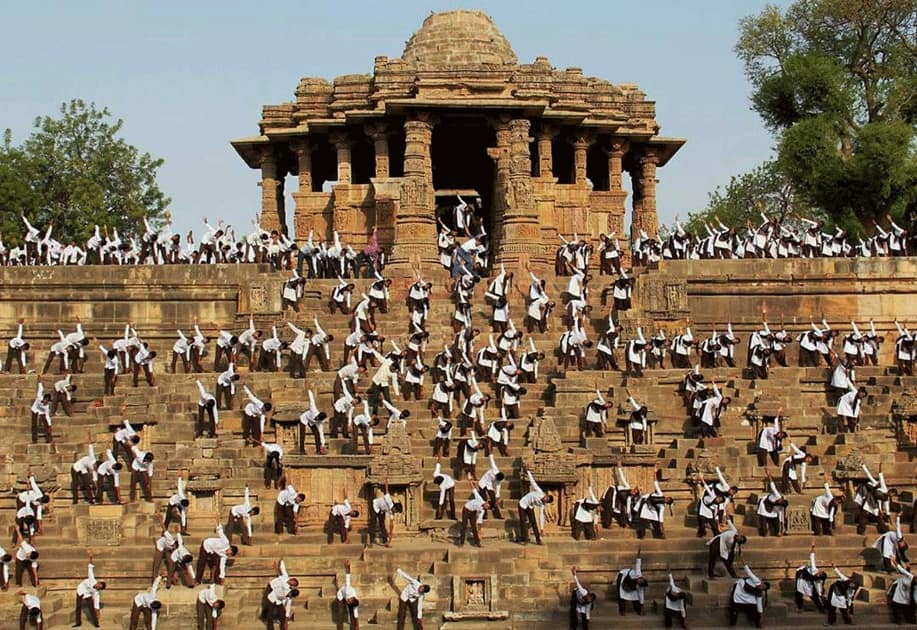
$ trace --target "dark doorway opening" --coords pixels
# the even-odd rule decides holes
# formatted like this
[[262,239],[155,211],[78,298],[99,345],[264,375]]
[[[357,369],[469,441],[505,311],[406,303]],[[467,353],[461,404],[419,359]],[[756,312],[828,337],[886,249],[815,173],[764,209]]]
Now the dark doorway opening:
[[370,183],[370,178],[375,175],[375,152],[373,143],[365,135],[357,133],[356,138],[352,144],[351,149],[351,180],[353,184],[366,184]]
[[607,191],[610,189],[608,164],[608,156],[605,150],[599,143],[595,143],[589,149],[587,153],[587,161],[586,176],[592,183],[594,191]]
[[[435,125],[433,132],[431,152],[434,189],[438,191],[449,190],[475,190],[480,196],[482,209],[476,219],[482,223],[488,235],[493,234],[493,201],[495,170],[493,161],[487,153],[487,149],[496,145],[495,132],[485,118],[477,117],[455,117],[445,119]],[[436,209],[439,216],[447,214],[458,200],[453,197],[443,197],[436,200],[444,206]],[[471,199],[463,199],[469,204]]]
[[323,184],[327,181],[336,181],[337,177],[337,157],[335,149],[331,146],[326,135],[322,134],[310,135],[311,147],[312,181],[312,192],[322,192],[323,188]]
[[574,149],[566,134],[560,133],[552,141],[552,165],[553,175],[557,180],[557,184],[573,184],[575,181],[575,164]]

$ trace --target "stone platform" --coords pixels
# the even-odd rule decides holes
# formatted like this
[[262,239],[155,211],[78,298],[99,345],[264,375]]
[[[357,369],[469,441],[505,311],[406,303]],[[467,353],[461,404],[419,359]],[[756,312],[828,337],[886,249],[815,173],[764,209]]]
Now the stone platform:
[[[599,596],[595,627],[640,627],[661,623],[661,598],[669,571],[692,593],[694,627],[722,627],[729,579],[707,580],[703,571],[706,548],[695,536],[695,476],[718,464],[740,491],[734,520],[750,534],[743,559],[774,585],[767,614],[768,626],[817,627],[824,619],[812,612],[796,613],[792,598],[792,572],[806,561],[812,537],[796,519],[789,537],[774,541],[756,536],[755,506],[765,474],[751,448],[753,411],[783,406],[791,439],[817,456],[804,496],[789,496],[793,510],[806,509],[824,472],[835,491],[848,493],[838,535],[817,541],[819,566],[832,562],[863,584],[856,619],[875,628],[886,622],[883,593],[888,581],[871,546],[876,532],[856,536],[849,482],[851,469],[865,462],[903,492],[898,508],[910,519],[916,482],[913,446],[900,441],[891,410],[901,391],[917,387],[917,379],[897,375],[886,358],[879,367],[858,369],[858,379],[870,389],[859,434],[835,433],[832,395],[826,390],[827,368],[776,368],[768,380],[753,379],[739,367],[708,371],[733,399],[718,439],[705,441],[692,434],[678,389],[680,370],[650,370],[642,380],[602,371],[562,372],[553,353],[562,325],[558,315],[535,344],[547,354],[538,383],[529,386],[508,456],[495,458],[507,475],[503,496],[504,520],[486,520],[483,548],[456,547],[457,523],[435,520],[432,444],[435,429],[424,400],[397,403],[412,412],[405,432],[380,432],[373,455],[354,454],[347,439],[330,438],[328,455],[318,456],[307,438],[305,455],[295,453],[294,436],[279,428],[273,437],[286,444],[288,477],[308,498],[299,536],[274,536],[270,521],[276,491],[262,488],[261,451],[242,443],[239,411],[223,412],[217,439],[195,439],[192,430],[198,395],[194,375],[156,373],[156,387],[133,387],[123,378],[113,396],[103,396],[99,358],[91,354],[86,373],[73,377],[79,388],[73,417],[55,421],[55,448],[28,442],[29,411],[37,375],[0,375],[0,481],[0,521],[11,526],[15,509],[12,491],[23,488],[30,469],[54,497],[36,546],[42,552],[42,594],[49,629],[72,624],[73,589],[85,573],[86,549],[93,549],[97,575],[112,585],[103,595],[103,628],[125,628],[133,594],[148,587],[156,519],[181,476],[188,480],[191,499],[188,546],[193,552],[248,486],[264,513],[256,518],[254,543],[230,563],[224,595],[228,602],[222,628],[256,628],[261,590],[273,573],[272,562],[282,557],[302,586],[291,628],[335,628],[332,601],[348,560],[361,601],[361,617],[371,626],[394,628],[399,582],[391,581],[396,567],[422,576],[434,587],[425,607],[426,626],[454,629],[555,628],[566,621],[571,565]],[[327,315],[326,298],[333,281],[311,281],[301,313],[281,312],[278,286],[289,275],[254,266],[158,268],[0,269],[0,338],[7,339],[21,316],[40,362],[57,329],[70,330],[79,315],[88,334],[110,343],[129,318],[162,356],[168,356],[177,326],[188,332],[195,316],[212,335],[215,322],[238,332],[251,314],[260,328],[275,323],[287,339],[286,320],[309,326],[315,314],[336,338],[332,348],[336,362],[349,324],[345,317]],[[755,278],[757,261],[736,261],[720,293],[703,294],[699,287],[715,284],[724,264],[666,265],[639,275],[638,287],[685,282],[686,308],[660,316],[653,298],[639,299],[629,321],[692,322],[698,335],[707,334],[706,321],[731,316],[738,330],[751,330],[757,311],[739,297],[754,286],[768,302],[805,291],[816,306],[831,299],[817,292],[823,276],[805,277],[817,264],[789,264],[765,284]],[[100,454],[109,442],[122,404],[133,421],[145,424],[142,446],[155,452],[154,504],[133,501],[123,506],[71,505],[68,468],[91,440]],[[598,542],[573,541],[569,535],[570,506],[591,486],[601,495],[618,463],[626,467],[631,484],[650,485],[653,465],[659,466],[662,489],[677,502],[666,519],[667,540],[636,540],[633,530],[600,529]],[[842,330],[848,317],[888,322],[894,316],[915,319],[908,297],[917,263],[908,261],[866,261],[850,267],[858,288],[848,288],[827,320]],[[601,438],[583,438],[579,419],[596,386],[620,408],[626,403],[625,388],[647,404],[656,423],[653,445],[633,448],[620,428]],[[277,407],[279,418],[293,418],[306,407],[306,388],[314,390],[321,409],[331,409],[334,373],[310,372],[304,381],[279,373],[251,373],[243,366],[242,382]],[[521,474],[523,463],[532,467],[542,487],[558,499],[548,514],[545,547],[517,545],[516,501],[528,490]],[[381,470],[387,470],[396,498],[406,503],[392,548],[368,545],[365,515]],[[631,563],[639,547],[649,586],[647,618],[618,617],[612,587],[617,570]],[[329,507],[346,496],[361,509],[350,544],[328,544],[325,527]],[[178,586],[163,592],[162,629],[185,628],[193,611],[194,591]],[[430,273],[436,284],[430,319],[431,339],[447,334],[450,311],[442,275]],[[389,313],[376,316],[379,328],[393,338],[405,330],[406,308],[397,290]],[[0,594],[0,627],[12,627],[18,613],[12,592]],[[600,332],[605,313],[594,290],[592,339]],[[548,276],[548,293],[558,297],[567,279]],[[486,308],[475,306],[474,319],[484,327]],[[197,375],[213,390],[216,372]],[[456,500],[462,502],[467,489],[460,484]],[[808,312],[796,318],[807,326]]]

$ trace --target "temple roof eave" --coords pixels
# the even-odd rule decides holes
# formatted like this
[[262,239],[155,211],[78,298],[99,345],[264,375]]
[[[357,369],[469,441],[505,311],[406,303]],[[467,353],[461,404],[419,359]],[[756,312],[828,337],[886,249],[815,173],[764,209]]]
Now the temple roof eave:
[[266,145],[270,144],[270,137],[263,135],[258,136],[239,138],[231,140],[230,143],[239,155],[251,169],[261,169],[261,162],[262,148]]
[[668,161],[675,155],[686,142],[686,138],[656,136],[647,140],[645,144],[652,148],[658,157],[658,161],[657,166],[665,166]]

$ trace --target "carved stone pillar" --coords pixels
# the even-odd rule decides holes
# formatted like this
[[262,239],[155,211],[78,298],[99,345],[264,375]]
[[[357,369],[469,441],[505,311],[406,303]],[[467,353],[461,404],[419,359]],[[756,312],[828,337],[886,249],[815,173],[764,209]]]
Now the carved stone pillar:
[[343,131],[336,131],[329,136],[332,143],[336,147],[337,157],[337,177],[338,183],[345,184],[351,184],[351,148],[350,139],[347,133]]
[[510,186],[510,149],[511,141],[510,120],[508,116],[501,116],[491,120],[495,133],[496,145],[487,149],[488,156],[494,161],[495,170],[492,209],[484,208],[485,212],[490,212],[492,219],[490,241],[499,248],[504,232],[504,218],[507,206],[508,193]]
[[587,152],[593,140],[592,134],[588,131],[580,130],[577,134],[573,143],[574,149],[574,184],[581,186],[586,186],[587,158]]
[[611,145],[610,151],[608,151],[608,160],[609,190],[612,192],[620,192],[623,190],[622,177],[622,164],[623,158],[628,149],[629,143],[624,140],[613,139]]
[[638,208],[636,191],[634,198],[634,209],[632,219],[632,240],[642,230],[652,237],[655,237],[658,231],[658,220],[656,204],[656,167],[658,163],[658,156],[648,150],[639,160],[639,188],[635,186],[635,192],[638,188],[640,192],[640,203]]
[[640,230],[646,228],[641,228],[638,224],[638,217],[642,217],[643,199],[643,192],[642,181],[637,170],[628,170],[631,179],[632,193],[631,230],[631,243],[635,242],[640,236]]
[[509,177],[505,195],[502,237],[498,244],[496,260],[505,264],[518,264],[532,260],[542,262],[543,252],[540,241],[539,223],[531,175],[530,138],[530,121],[525,119],[514,119],[509,122]]
[[389,177],[389,156],[388,133],[387,126],[383,123],[378,123],[367,126],[366,132],[374,143],[375,165],[375,178],[385,178]]
[[279,230],[286,232],[286,221],[283,196],[283,181],[278,175],[276,157],[272,148],[267,146],[262,154],[261,161],[262,179],[261,183],[262,191],[262,208],[260,220],[262,228],[268,231]]
[[311,146],[308,140],[304,139],[293,144],[293,148],[298,158],[298,179],[299,191],[302,193],[307,193],[312,191],[312,174],[311,151]]
[[553,177],[553,165],[552,142],[553,138],[557,135],[558,131],[557,127],[545,124],[541,127],[537,135],[539,166],[539,178],[549,178]]
[[421,112],[415,114],[405,122],[405,143],[404,174],[400,199],[400,206],[395,224],[395,234],[394,263],[401,264],[431,263],[437,260],[436,232],[433,184],[432,180],[431,145],[434,120],[431,114]]

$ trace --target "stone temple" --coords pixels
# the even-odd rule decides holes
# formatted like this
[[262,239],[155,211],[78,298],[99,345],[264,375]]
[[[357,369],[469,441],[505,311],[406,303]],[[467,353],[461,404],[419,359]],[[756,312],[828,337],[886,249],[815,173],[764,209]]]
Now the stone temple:
[[[562,370],[556,354],[564,324],[561,307],[553,312],[548,331],[530,336],[545,358],[527,393],[507,453],[494,459],[506,476],[502,490],[503,518],[484,521],[482,547],[456,545],[459,523],[437,516],[432,442],[438,428],[427,407],[429,382],[420,400],[394,401],[412,413],[405,426],[379,427],[369,456],[342,437],[328,437],[328,453],[318,455],[307,433],[305,453],[299,452],[296,428],[311,389],[321,410],[332,411],[336,372],[309,371],[303,379],[280,372],[253,371],[243,357],[240,382],[275,408],[264,438],[283,445],[286,480],[306,495],[297,535],[273,533],[277,490],[263,486],[263,451],[242,440],[242,392],[221,416],[217,438],[195,437],[200,382],[214,392],[218,375],[208,354],[201,374],[168,371],[177,328],[190,335],[196,322],[212,343],[221,329],[239,333],[250,324],[291,341],[290,325],[312,328],[314,317],[333,336],[332,363],[336,368],[352,317],[328,313],[328,297],[337,280],[308,280],[299,313],[282,307],[281,288],[291,274],[262,264],[0,267],[0,338],[5,345],[23,318],[30,366],[40,372],[49,347],[81,321],[86,334],[107,345],[121,338],[128,321],[157,353],[154,387],[120,376],[114,395],[104,393],[102,355],[90,344],[70,417],[55,415],[52,444],[30,441],[30,410],[39,374],[0,373],[0,521],[12,535],[17,493],[27,489],[31,474],[51,498],[35,546],[40,552],[40,586],[24,588],[42,598],[46,629],[73,625],[74,590],[86,576],[87,551],[92,551],[96,576],[110,585],[102,594],[102,628],[127,629],[133,597],[151,586],[153,543],[162,532],[159,518],[182,477],[189,500],[186,545],[197,561],[200,544],[248,490],[262,513],[254,519],[253,540],[228,562],[220,629],[264,628],[258,617],[262,596],[280,558],[300,585],[290,629],[327,630],[346,627],[333,604],[349,562],[363,629],[395,629],[403,569],[433,587],[424,605],[424,627],[448,630],[549,630],[568,626],[572,565],[598,597],[591,628],[659,628],[669,573],[691,595],[687,623],[696,628],[725,627],[731,579],[706,577],[707,548],[696,533],[699,478],[714,479],[717,466],[739,491],[731,513],[748,538],[740,560],[772,584],[764,620],[768,627],[816,628],[826,620],[811,607],[798,613],[793,599],[795,570],[806,563],[814,543],[820,569],[835,565],[860,585],[855,618],[861,627],[883,627],[888,621],[884,594],[894,575],[883,570],[874,525],[857,535],[853,485],[864,480],[863,464],[901,492],[890,503],[911,538],[917,469],[917,377],[899,373],[894,360],[895,321],[917,321],[917,260],[905,258],[665,261],[637,270],[633,307],[621,321],[625,340],[637,330],[673,334],[689,325],[699,338],[730,322],[740,342],[735,366],[702,370],[732,399],[717,438],[701,438],[688,416],[679,387],[686,370],[650,368],[641,379],[596,369],[592,352],[583,371]],[[624,229],[623,173],[632,176],[634,229],[655,230],[655,168],[665,164],[683,142],[659,137],[652,103],[636,88],[583,77],[577,69],[555,70],[544,59],[521,65],[490,19],[478,12],[431,14],[398,59],[377,58],[374,75],[302,80],[295,103],[265,108],[259,136],[233,143],[248,164],[263,171],[262,225],[292,229],[283,206],[283,175],[297,173],[295,234],[329,238],[333,229],[358,246],[373,224],[379,224],[399,263],[435,259],[434,212],[460,194],[481,195],[502,260],[548,262],[560,232],[596,240],[600,232]],[[796,343],[788,349],[790,367],[775,367],[765,380],[744,369],[746,341],[766,317],[795,336],[822,318],[840,332],[872,319],[885,339],[877,365],[856,368],[856,380],[867,387],[858,433],[839,433],[829,367],[796,367]],[[72,502],[71,467],[92,445],[101,457],[125,417],[142,433],[140,448],[156,455],[151,500],[128,500],[129,472],[122,473],[123,504]],[[598,541],[572,540],[573,505],[593,490],[601,498],[621,467],[631,485],[650,493],[654,476],[674,503],[665,515],[666,539],[637,538],[633,529],[598,525]],[[813,456],[806,487],[788,496],[787,537],[758,536],[757,505],[775,468],[758,465],[754,445],[761,418],[782,409],[789,438]],[[524,466],[554,500],[546,514],[544,546],[518,544],[518,500],[529,491]],[[427,325],[431,335],[428,364],[452,331],[448,275],[431,263],[422,272],[434,285]],[[405,510],[397,516],[393,546],[369,545],[367,513],[385,481]],[[645,617],[618,615],[615,582],[619,570],[633,565],[638,549],[647,581]],[[198,588],[162,585],[159,630],[192,628]],[[826,483],[843,500],[834,536],[812,538],[807,511]],[[389,312],[375,315],[379,331],[404,345],[406,282],[395,279]],[[328,543],[328,511],[346,497],[359,510],[348,544]],[[598,390],[611,403],[608,433],[593,438],[582,431],[583,409]],[[628,394],[646,405],[654,422],[646,444],[635,444],[627,430]],[[605,330],[608,309],[599,296],[609,277],[596,275],[587,332],[592,340]],[[0,629],[19,627],[19,599],[16,586],[0,593]],[[559,301],[569,279],[544,271],[547,293]],[[472,316],[487,336],[489,311],[478,290]],[[470,482],[459,478],[455,499],[459,511],[470,493]],[[42,379],[46,391],[59,379],[55,365]],[[457,431],[445,471],[454,471]],[[356,296],[370,283],[357,279]],[[372,373],[358,383],[364,392]]]
[[435,260],[436,206],[455,203],[455,194],[479,195],[486,213],[485,226],[493,237],[496,262],[549,260],[558,240],[556,234],[625,232],[626,196],[621,180],[627,173],[633,189],[631,230],[656,233],[656,171],[673,157],[685,140],[660,136],[654,105],[638,87],[585,76],[580,68],[555,69],[544,56],[523,64],[488,15],[479,11],[432,13],[409,39],[400,58],[376,57],[372,74],[343,75],[332,80],[310,77],[301,79],[295,91],[296,102],[264,106],[258,136],[235,140],[232,144],[250,167],[262,170],[262,227],[294,233],[284,203],[284,177],[298,177],[294,216],[295,236],[303,238],[313,229],[317,238],[329,238],[335,229],[345,241],[361,245],[373,225],[380,229],[380,241],[399,260]]

